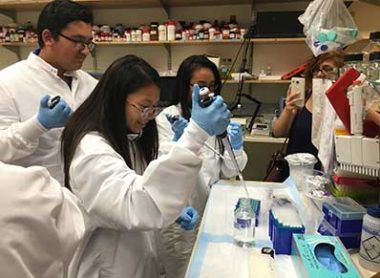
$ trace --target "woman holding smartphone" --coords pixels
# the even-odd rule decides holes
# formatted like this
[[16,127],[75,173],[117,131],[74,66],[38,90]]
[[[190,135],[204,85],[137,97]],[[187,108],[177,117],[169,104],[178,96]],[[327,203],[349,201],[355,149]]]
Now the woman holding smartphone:
[[[312,125],[313,100],[312,97],[312,81],[314,78],[329,79],[334,79],[337,75],[337,70],[344,65],[344,57],[342,51],[333,51],[310,59],[304,73],[305,81],[305,102],[304,106],[300,107],[297,105],[303,97],[298,93],[293,94],[290,86],[288,90],[284,109],[279,117],[275,122],[273,126],[273,135],[276,137],[289,137],[287,152],[287,154],[300,153],[311,153],[318,159],[318,150],[312,143],[311,137]],[[315,167],[315,169],[321,170],[321,164],[319,160]]]

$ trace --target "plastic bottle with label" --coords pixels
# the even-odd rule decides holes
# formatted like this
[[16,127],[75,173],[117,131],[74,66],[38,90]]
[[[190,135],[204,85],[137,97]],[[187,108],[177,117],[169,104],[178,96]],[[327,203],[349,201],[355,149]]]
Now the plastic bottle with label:
[[228,40],[230,37],[230,29],[227,24],[225,24],[222,30],[222,39],[224,40]]
[[162,24],[161,23],[158,27],[158,40],[161,41],[166,41],[167,39],[167,32],[166,32],[167,30],[166,25]]
[[233,235],[234,241],[238,246],[245,247],[250,247],[254,245],[255,231],[255,214],[251,206],[249,198],[239,198],[239,207],[235,209],[234,218],[234,231]]
[[208,31],[209,31],[209,40],[213,41],[214,39],[215,41],[215,33],[216,29],[214,27],[210,27]]
[[361,266],[369,270],[376,272],[380,272],[380,208],[378,204],[377,207],[368,207],[367,212],[363,219],[363,222],[361,238],[360,253],[359,262]]
[[173,20],[169,20],[167,26],[167,40],[170,41],[174,41],[175,39],[175,21]]
[[158,41],[158,26],[159,26],[157,22],[151,22],[150,25],[150,40],[153,41]]
[[238,27],[238,23],[235,15],[231,15],[230,17],[230,21],[228,23],[230,29],[233,29]]
[[149,41],[150,41],[150,28],[147,26],[143,26],[142,29],[142,41],[146,42]]
[[136,42],[137,41],[136,30],[137,29],[132,29],[131,32],[131,42]]
[[137,28],[136,31],[136,42],[141,42],[142,40],[142,30],[139,28]]

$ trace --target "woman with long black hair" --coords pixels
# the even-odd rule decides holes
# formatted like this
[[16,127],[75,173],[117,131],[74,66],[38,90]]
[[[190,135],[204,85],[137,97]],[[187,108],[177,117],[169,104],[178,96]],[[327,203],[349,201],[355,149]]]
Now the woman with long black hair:
[[[176,91],[178,98],[173,105],[165,109],[157,118],[157,123],[159,131],[160,150],[160,154],[168,153],[178,140],[182,138],[184,129],[187,127],[193,109],[192,104],[191,97],[194,84],[198,84],[201,87],[205,87],[216,96],[220,96],[221,86],[221,79],[216,65],[209,60],[205,55],[192,55],[184,60],[178,69]],[[197,185],[191,198],[188,203],[197,210],[202,216],[208,196],[209,188],[222,177],[226,178],[230,178],[238,174],[231,158],[225,150],[220,138],[216,136],[212,136],[207,140],[207,144],[226,158],[224,160],[207,147],[203,146],[200,152],[200,157],[203,161],[201,171],[198,177]],[[170,227],[162,230],[160,238],[160,251],[167,277],[168,278],[183,277],[191,254],[193,244],[196,237],[197,231],[184,232],[175,225],[171,225]],[[231,123],[228,129],[230,139],[235,156],[241,170],[243,170],[247,162],[247,156],[243,149],[243,144],[242,129],[238,123]]]
[[142,59],[132,55],[128,55],[117,60],[108,68],[91,95],[73,114],[64,130],[62,138],[62,147],[64,160],[65,186],[71,189],[82,201],[94,229],[89,232],[79,248],[72,264],[70,276],[83,278],[110,277],[150,278],[159,277],[159,269],[155,251],[155,239],[153,232],[174,222],[179,218],[184,221],[193,215],[181,215],[194,188],[202,160],[199,157],[199,151],[208,138],[220,132],[227,127],[231,115],[221,97],[217,97],[209,107],[203,109],[199,104],[199,87],[194,85],[193,108],[190,122],[178,144],[168,154],[157,159],[158,147],[158,133],[154,118],[160,110],[157,106],[160,93],[160,82],[158,72]]

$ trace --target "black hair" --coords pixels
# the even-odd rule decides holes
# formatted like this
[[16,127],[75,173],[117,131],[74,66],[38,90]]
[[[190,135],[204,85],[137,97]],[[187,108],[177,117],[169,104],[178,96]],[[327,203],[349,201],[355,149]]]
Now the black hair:
[[[205,55],[192,55],[184,60],[179,67],[177,74],[177,78],[176,91],[178,95],[178,101],[175,103],[180,103],[182,116],[188,120],[190,119],[191,115],[191,97],[189,96],[190,84],[191,79],[194,72],[202,68],[206,68],[210,69],[213,73],[215,81],[215,86],[214,95],[220,95],[222,83],[218,69],[215,64],[208,59]],[[224,154],[224,147],[222,141],[218,136],[218,143],[220,152]]]
[[160,77],[156,70],[145,61],[137,56],[131,55],[127,55],[118,59],[111,64],[102,77],[92,93],[74,113],[70,118],[63,131],[61,141],[64,164],[65,182],[65,186],[70,189],[69,179],[69,172],[71,163],[77,147],[81,140],[87,133],[94,132],[100,133],[109,143],[115,151],[121,155],[129,167],[133,169],[132,157],[141,157],[141,162],[147,164],[151,161],[157,158],[158,150],[158,133],[156,123],[154,119],[147,123],[140,138],[136,142],[137,150],[142,156],[131,156],[130,149],[130,143],[127,137],[127,131],[125,115],[125,105],[127,96],[133,93],[139,89],[153,84],[160,88]]
[[67,0],[56,0],[49,3],[44,7],[39,16],[37,26],[37,31],[39,47],[42,48],[44,47],[44,43],[42,37],[42,33],[46,28],[50,31],[54,39],[56,39],[64,28],[65,29],[68,24],[75,21],[82,21],[89,24],[93,25],[93,14],[89,7]]
[[181,64],[178,70],[177,75],[176,91],[178,95],[176,96],[178,97],[176,103],[181,103],[182,116],[188,120],[190,119],[191,113],[191,97],[189,97],[190,81],[194,72],[195,71],[201,68],[206,68],[210,69],[213,73],[215,80],[215,89],[214,94],[219,96],[221,89],[222,85],[220,75],[218,69],[215,64],[208,59],[205,55],[192,55],[184,60]]

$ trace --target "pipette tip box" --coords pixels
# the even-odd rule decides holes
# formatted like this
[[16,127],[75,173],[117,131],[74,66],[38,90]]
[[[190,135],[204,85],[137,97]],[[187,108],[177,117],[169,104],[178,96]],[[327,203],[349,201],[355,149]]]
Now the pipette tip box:
[[273,244],[273,248],[274,248],[277,255],[281,254],[285,254],[290,255],[291,253],[292,235],[295,233],[303,234],[305,231],[303,224],[297,225],[284,224],[287,222],[282,219],[276,217],[272,210],[270,210],[269,217],[269,236]]
[[324,214],[324,218],[337,232],[337,234],[347,234],[360,233],[362,229],[362,220],[366,212],[365,208],[357,203],[352,199],[348,197],[338,197],[324,203],[323,202],[322,210]]

